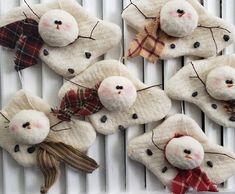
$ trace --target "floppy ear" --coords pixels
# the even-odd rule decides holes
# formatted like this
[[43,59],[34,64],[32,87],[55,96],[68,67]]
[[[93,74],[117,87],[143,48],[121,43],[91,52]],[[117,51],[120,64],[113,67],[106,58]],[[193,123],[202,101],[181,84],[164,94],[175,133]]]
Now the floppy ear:
[[[138,33],[134,41],[138,41],[138,46],[133,47],[133,43],[130,47],[134,50],[140,47],[139,46],[143,47],[143,52],[148,54],[139,53],[140,55],[151,61],[155,61],[159,59],[166,59],[173,58],[181,56],[196,56],[206,58],[208,58],[218,54],[222,50],[227,47],[235,41],[235,27],[231,24],[217,17],[210,15],[202,5],[196,0],[186,0],[194,9],[197,13],[198,17],[198,25],[191,34],[180,38],[173,37],[172,35],[170,36],[163,32],[162,28],[158,27],[155,20],[153,20],[153,17],[158,18],[163,6],[170,1],[164,0],[146,0],[148,1],[142,0],[135,3],[131,3],[124,11],[122,15],[125,21],[138,32]],[[156,29],[150,33],[145,34],[145,28],[151,29],[151,25],[157,27],[161,30],[160,36],[156,35]],[[156,40],[160,40],[164,45],[164,49],[160,49],[160,52],[155,43],[159,42]],[[153,54],[158,55],[153,59],[146,56]],[[127,55],[131,58],[133,56]]]
[[81,89],[85,89],[80,86],[85,86],[89,88],[93,88],[96,84],[101,82],[105,79],[112,76],[121,76],[126,78],[130,80],[134,85],[137,91],[137,98],[134,104],[126,111],[109,111],[105,108],[96,113],[89,116],[89,119],[96,130],[100,133],[104,134],[108,134],[113,133],[119,130],[122,130],[132,125],[141,124],[160,120],[166,116],[169,111],[171,107],[171,102],[163,90],[159,89],[156,87],[148,88],[148,86],[144,84],[140,81],[132,76],[128,71],[126,67],[118,61],[112,60],[99,61],[101,62],[96,63],[89,68],[78,76],[69,81],[64,84],[59,92],[60,99],[63,99],[66,93],[71,90],[76,91],[81,88]]

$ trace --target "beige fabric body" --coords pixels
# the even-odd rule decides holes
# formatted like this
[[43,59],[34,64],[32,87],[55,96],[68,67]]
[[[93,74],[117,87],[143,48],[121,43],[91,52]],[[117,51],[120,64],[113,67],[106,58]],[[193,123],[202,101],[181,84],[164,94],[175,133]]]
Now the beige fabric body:
[[[211,181],[217,184],[219,184],[223,182],[233,175],[235,174],[235,154],[228,151],[224,148],[208,141],[208,139],[202,131],[202,130],[195,121],[185,115],[177,114],[166,119],[163,123],[153,130],[154,134],[154,141],[162,150],[166,145],[175,135],[175,134],[188,135],[194,138],[200,142],[204,148],[205,154],[204,160],[201,167],[208,175]],[[133,159],[138,161],[142,163],[155,174],[162,183],[167,186],[170,186],[171,181],[175,178],[178,173],[177,169],[173,167],[166,161],[164,153],[155,146],[152,142],[152,131],[151,131],[133,139],[129,142],[128,149],[128,155]],[[153,152],[152,156],[147,156],[147,149],[149,149]],[[208,161],[211,161],[213,165],[213,169],[207,165]],[[163,174],[162,171],[164,167],[167,167],[167,171]],[[219,154],[210,154],[206,152],[221,153]]]
[[[64,122],[53,128],[53,130],[58,130],[71,127],[71,129],[65,131],[55,132],[51,130],[48,136],[47,140],[55,142],[62,142],[71,146],[84,152],[92,145],[96,137],[95,131],[91,124],[87,122],[77,120],[69,122]],[[59,122],[59,121],[51,112],[51,107],[41,99],[37,97],[31,95],[20,89],[11,100],[7,106],[1,111],[9,120],[17,113],[22,110],[33,109],[44,112],[49,118],[51,126]],[[7,127],[6,119],[0,116],[0,145],[3,149],[7,150],[18,163],[23,166],[28,167],[36,164],[36,152],[29,154],[27,151],[28,148],[33,145],[23,145],[17,144],[21,147],[19,152],[14,152],[14,148],[17,143],[15,141],[10,135]]]
[[[178,100],[182,100],[190,102],[196,104],[208,117],[216,122],[221,125],[228,127],[235,127],[235,122],[230,121],[229,119],[231,115],[225,111],[224,106],[224,102],[222,101],[216,100],[209,96],[207,92],[205,87],[199,79],[195,78],[190,78],[191,76],[195,77],[196,74],[190,62],[189,64],[184,67],[178,72],[166,83],[165,88],[166,93],[172,98]],[[196,70],[199,75],[204,83],[206,82],[206,78],[208,73],[213,69],[217,67],[227,65],[235,68],[235,55],[226,55],[206,60],[193,61]],[[192,97],[192,94],[197,91],[198,95],[196,97]],[[217,104],[217,109],[212,108],[212,104]]]
[[[82,38],[78,39],[72,44],[68,46],[59,48],[49,46],[45,44],[41,50],[40,54],[40,58],[51,68],[56,72],[64,77],[72,77],[78,74],[83,71],[93,62],[100,56],[119,43],[121,38],[121,29],[117,25],[107,22],[98,19],[92,16],[74,0],[60,0],[61,7],[59,6],[58,1],[51,3],[35,5],[31,6],[34,11],[41,17],[45,13],[50,10],[55,9],[62,9],[74,16],[78,24],[80,35],[83,36],[89,37],[94,26],[99,20],[99,23],[95,29],[92,37],[96,40],[84,39]],[[25,8],[17,8],[12,10],[2,19],[0,23],[0,27],[19,20],[25,19],[23,12],[25,12],[27,16],[34,19],[38,21],[38,19],[29,9],[24,7]],[[91,56],[88,60],[85,55],[85,52],[91,52]],[[69,68],[74,69],[75,73],[71,75],[68,71]],[[48,51],[49,55],[45,56],[43,52],[45,48]]]
[[[119,130],[119,126],[126,128],[132,125],[147,123],[160,120],[166,116],[169,111],[171,107],[171,102],[163,90],[159,89],[158,86],[150,89],[139,92],[138,93],[137,99],[133,106],[126,112],[111,112],[104,108],[104,109],[95,114],[88,117],[94,127],[99,133],[106,134],[114,133]],[[71,81],[90,88],[94,87],[98,83],[110,76],[123,76],[127,78],[132,81],[135,86],[137,90],[149,87],[145,84],[144,84],[136,78],[134,78],[125,66],[119,62],[114,60],[106,60],[94,64],[88,69],[84,72],[78,76],[72,79]],[[77,90],[78,86],[70,82],[66,82],[63,86],[59,92],[59,98],[62,99],[67,91],[72,90]],[[107,117],[107,121],[104,123],[101,122],[101,118],[105,115]],[[138,119],[133,119],[132,115],[136,113],[138,115]]]
[[[215,40],[218,46],[217,50],[211,34],[210,29],[199,27],[196,28],[194,32],[190,35],[182,38],[169,37],[164,40],[165,47],[161,54],[160,59],[165,59],[174,58],[180,56],[186,56],[188,55],[193,56],[197,56],[205,58],[211,57],[217,54],[229,45],[234,43],[235,37],[235,27],[231,24],[228,23],[223,20],[208,13],[205,8],[199,4],[198,0],[187,0],[195,9],[198,13],[199,17],[199,21],[198,26],[200,25],[210,27],[217,27],[224,28],[230,31],[231,33],[225,30],[221,29],[214,28],[212,29]],[[145,28],[143,27],[153,21],[151,19],[147,19],[138,11],[134,5],[130,5],[123,13],[122,16],[126,22],[138,32],[142,31]],[[148,17],[157,17],[162,7],[168,0],[142,0],[134,2],[137,7]],[[226,42],[223,38],[224,35],[230,35],[230,40]],[[194,45],[195,41],[200,43],[200,47],[194,49]],[[175,43],[175,49],[171,49],[170,45]]]

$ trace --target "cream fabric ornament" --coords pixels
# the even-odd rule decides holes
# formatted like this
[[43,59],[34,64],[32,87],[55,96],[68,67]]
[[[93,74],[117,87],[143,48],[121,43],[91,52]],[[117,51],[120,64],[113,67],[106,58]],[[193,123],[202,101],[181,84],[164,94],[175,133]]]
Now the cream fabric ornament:
[[166,82],[165,86],[165,90],[169,97],[173,99],[187,101],[196,104],[210,119],[214,121],[220,125],[227,127],[235,128],[235,100],[234,86],[235,64],[235,55],[226,55],[204,60],[194,61],[189,63],[173,76],[170,80]]
[[134,104],[137,97],[137,92],[135,87],[133,83],[128,79],[124,77],[120,76],[112,76],[103,80],[100,85],[98,89],[98,95],[100,99],[101,102],[107,110],[112,111],[128,111],[129,108]]
[[124,9],[122,16],[126,23],[138,32],[135,39],[130,44],[128,55],[130,57],[135,57],[141,55],[151,62],[155,62],[160,59],[168,59],[183,56],[196,56],[206,58],[208,58],[216,55],[225,48],[234,42],[235,38],[235,27],[223,20],[208,13],[208,11],[196,0],[141,0],[139,1],[133,1]]
[[67,12],[62,10],[57,9],[46,12],[40,19],[39,22],[39,33],[46,44],[53,47],[63,47],[67,46],[72,43],[77,39],[79,34],[79,30],[77,22],[73,16]]
[[[150,171],[154,173],[161,182],[170,189],[177,176],[180,172],[179,168],[191,169],[198,164],[202,172],[206,173],[211,183],[219,184],[222,183],[235,174],[235,154],[222,147],[211,142],[209,140],[195,121],[187,116],[181,114],[177,114],[168,118],[161,124],[151,131],[132,139],[128,144],[128,155],[133,159],[145,165]],[[178,157],[176,157],[176,152],[178,152]],[[194,161],[188,163],[188,160]],[[179,163],[181,159],[182,163]]]
[[[29,167],[33,166],[37,164],[36,157],[37,154],[36,145],[39,141],[43,139],[42,134],[38,135],[41,137],[33,137],[34,134],[40,134],[34,131],[43,126],[47,127],[48,124],[46,120],[45,115],[47,117],[50,123],[50,130],[46,140],[50,142],[61,142],[83,152],[87,151],[88,149],[93,143],[96,137],[95,131],[91,124],[87,122],[78,120],[74,120],[70,122],[62,122],[54,116],[51,112],[51,108],[48,104],[38,97],[30,95],[30,94],[20,89],[11,100],[8,105],[4,107],[1,111],[0,118],[0,146],[4,149],[9,152],[12,157],[21,165],[25,167]],[[12,135],[12,128],[15,123],[18,127],[22,126],[23,127],[16,132],[22,137],[16,135]],[[33,129],[33,133],[31,134],[21,133],[23,132],[19,130],[31,130],[29,129],[24,129],[24,126]],[[36,138],[37,142],[32,142],[32,138]],[[39,123],[38,117],[39,119],[44,121]],[[30,137],[26,139],[27,136]],[[27,122],[29,122],[29,126]],[[41,126],[37,125],[40,124]]]
[[28,145],[33,145],[38,144],[44,141],[47,137],[49,133],[50,129],[50,125],[49,120],[43,112],[41,112],[34,110],[23,110],[14,115],[9,124],[9,131],[10,133],[17,142],[18,143],[20,143]]
[[[45,43],[40,50],[39,58],[52,69],[57,73],[63,77],[70,78],[75,76],[82,72],[99,57],[104,54],[110,49],[116,46],[120,42],[121,36],[121,30],[117,25],[104,21],[92,16],[74,0],[60,0],[54,2],[35,5],[31,5],[32,10],[38,15],[36,15],[27,7],[22,7],[11,10],[5,17],[1,19],[0,26],[1,27],[5,26],[14,22],[24,20],[26,16],[39,22],[40,32]],[[53,24],[53,19],[57,24],[54,23],[54,27],[60,26],[60,31],[54,30],[56,29],[47,28]],[[48,26],[43,25],[46,17],[50,20],[47,22]],[[67,27],[73,30],[66,30]],[[66,25],[69,20],[69,26]],[[62,21],[66,21],[64,25]],[[52,32],[53,34],[47,35]]]
[[[69,91],[73,91],[81,93],[80,91],[86,88],[94,89],[97,84],[101,83],[101,87],[103,81],[111,79],[114,81],[108,84],[114,87],[114,91],[118,90],[119,93],[122,85],[124,91],[126,86],[130,87],[132,89],[125,92],[131,92],[131,100],[128,99],[127,106],[130,106],[134,101],[134,104],[128,109],[124,111],[123,110],[124,106],[123,102],[126,102],[127,96],[121,99],[115,99],[114,97],[113,103],[118,102],[112,106],[122,111],[111,111],[104,108],[96,113],[88,116],[88,118],[94,127],[99,133],[104,134],[109,134],[114,133],[120,130],[124,130],[130,126],[138,124],[142,124],[160,120],[164,118],[168,113],[171,107],[171,101],[168,97],[163,90],[159,89],[155,86],[154,87],[148,86],[140,81],[129,73],[127,67],[119,62],[115,60],[104,60],[94,64],[85,71],[79,75],[64,84],[59,92],[59,98],[62,100]],[[134,86],[137,94],[136,100],[135,97]],[[119,76],[122,76],[121,80]],[[121,107],[119,103],[121,102]],[[116,88],[118,85],[118,89]]]

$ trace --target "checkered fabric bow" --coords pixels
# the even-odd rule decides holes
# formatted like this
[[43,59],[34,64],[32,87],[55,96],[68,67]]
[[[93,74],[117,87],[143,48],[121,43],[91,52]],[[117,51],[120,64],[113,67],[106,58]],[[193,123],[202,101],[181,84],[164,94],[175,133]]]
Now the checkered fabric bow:
[[149,61],[153,63],[157,61],[160,57],[163,50],[165,46],[165,42],[164,44],[163,39],[167,35],[161,31],[160,28],[160,23],[159,18],[158,18],[144,27],[144,30],[137,34],[136,38],[131,42],[129,48],[128,53],[128,57],[132,57],[130,58],[136,57],[140,55]]
[[227,113],[231,114],[235,114],[235,100],[232,100],[224,102],[224,107]]
[[19,71],[26,68],[34,65],[37,64],[39,58],[39,54],[41,49],[43,45],[43,41],[40,36],[38,30],[38,22],[32,19],[27,18],[27,19],[19,21],[12,23],[0,28],[0,45],[12,49],[16,49],[15,58],[14,63],[15,61],[15,67],[16,71]]
[[204,173],[200,168],[200,167],[192,170],[181,170],[172,182],[172,185],[171,190],[173,194],[185,194],[188,190],[190,187],[200,192],[204,191],[217,192],[218,192],[217,186],[211,182],[205,172]]
[[71,90],[66,93],[61,102],[61,104],[59,110],[52,110],[53,114],[54,112],[60,120],[67,121],[71,121],[71,117],[74,116],[87,116],[95,113],[99,111],[103,108],[103,106],[100,101],[98,95],[97,90],[99,86],[99,84],[95,86],[95,89],[83,88],[84,89],[79,88],[77,91]]

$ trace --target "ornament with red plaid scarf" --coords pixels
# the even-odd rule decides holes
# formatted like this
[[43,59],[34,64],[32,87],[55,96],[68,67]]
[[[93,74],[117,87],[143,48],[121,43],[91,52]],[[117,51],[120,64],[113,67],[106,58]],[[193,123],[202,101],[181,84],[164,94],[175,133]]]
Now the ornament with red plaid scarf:
[[177,176],[172,180],[171,185],[171,191],[175,194],[184,194],[190,187],[198,191],[206,191],[217,192],[218,190],[216,185],[210,181],[206,173],[202,171],[200,167],[203,161],[204,157],[204,150],[201,144],[195,139],[189,136],[180,136],[178,135],[169,141],[165,148],[165,155],[167,160],[173,167],[177,168],[178,172]]

